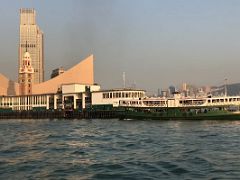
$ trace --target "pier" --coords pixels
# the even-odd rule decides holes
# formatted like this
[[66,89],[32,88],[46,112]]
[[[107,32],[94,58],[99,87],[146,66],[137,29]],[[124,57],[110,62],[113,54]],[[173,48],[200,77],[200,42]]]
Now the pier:
[[115,111],[109,110],[93,111],[89,110],[85,110],[81,112],[79,111],[4,111],[0,112],[0,119],[55,119],[53,118],[61,119],[65,118],[66,119],[107,119],[118,118],[118,113]]

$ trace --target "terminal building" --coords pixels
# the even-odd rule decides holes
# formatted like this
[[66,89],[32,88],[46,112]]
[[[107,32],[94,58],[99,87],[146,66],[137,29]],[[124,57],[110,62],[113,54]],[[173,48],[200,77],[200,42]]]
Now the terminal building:
[[[0,75],[0,108],[4,109],[21,110],[44,109],[58,109],[71,108],[73,109],[84,108],[91,103],[91,92],[100,90],[100,86],[93,83],[94,82],[93,57],[92,55],[87,58],[64,73],[56,77],[42,83],[36,84],[30,82],[29,75],[30,73],[30,76],[33,70],[30,66],[23,66],[20,70],[23,75],[21,79],[20,83],[13,82],[2,75]],[[26,52],[24,58],[28,58],[30,57],[28,52]],[[26,64],[31,65],[31,61],[26,61]],[[30,68],[30,72],[26,71]]]
[[100,86],[94,82],[94,60],[93,55],[91,55],[68,70],[64,71],[63,68],[59,68],[53,71],[52,77],[50,80],[44,81],[43,41],[43,34],[39,27],[36,24],[35,19],[36,13],[34,9],[20,9],[20,42],[19,57],[18,82],[15,82],[0,74],[0,110],[28,111],[31,110],[64,110],[62,109],[80,110],[88,108],[110,106],[115,107],[119,105],[119,101],[135,98],[139,99],[145,97],[145,91],[129,89],[118,89],[101,91]]
[[36,110],[62,110],[64,109],[81,110],[88,108],[116,107],[119,106],[120,100],[140,99],[145,97],[145,90],[129,89],[125,88],[121,89],[101,90],[100,85],[94,83],[94,72],[93,55],[86,58],[70,69],[59,75],[45,82],[37,84],[31,83],[33,69],[31,66],[31,59],[30,55],[27,51],[23,58],[25,58],[24,64],[20,70],[23,74],[20,83],[13,82],[1,74],[0,75],[0,110],[8,109],[17,111]]

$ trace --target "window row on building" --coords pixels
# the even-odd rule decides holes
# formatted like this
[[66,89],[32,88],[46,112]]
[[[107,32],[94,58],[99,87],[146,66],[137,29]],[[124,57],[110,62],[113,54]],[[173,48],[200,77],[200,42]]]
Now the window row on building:
[[30,48],[35,48],[37,46],[34,44],[21,44],[22,49],[23,48],[27,48],[25,47]]
[[6,107],[22,105],[43,105],[47,103],[47,99],[48,97],[43,95],[40,95],[36,96],[26,96],[10,97],[0,97],[0,107]]
[[109,99],[116,98],[140,98],[144,97],[144,93],[140,92],[105,92],[102,94],[102,98],[104,99],[108,99],[111,98]]
[[226,99],[220,98],[222,99],[210,99],[209,98],[208,103],[218,103],[231,102],[235,102],[240,101],[240,98],[224,98]]

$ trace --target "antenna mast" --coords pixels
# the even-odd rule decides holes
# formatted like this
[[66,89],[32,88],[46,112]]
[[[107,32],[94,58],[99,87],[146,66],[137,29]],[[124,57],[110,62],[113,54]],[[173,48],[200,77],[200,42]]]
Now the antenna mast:
[[225,96],[227,96],[227,78],[225,78]]
[[27,47],[28,45],[26,40],[26,42],[26,53],[27,51]]
[[123,78],[123,88],[126,88],[126,78],[125,73],[124,71],[122,76]]

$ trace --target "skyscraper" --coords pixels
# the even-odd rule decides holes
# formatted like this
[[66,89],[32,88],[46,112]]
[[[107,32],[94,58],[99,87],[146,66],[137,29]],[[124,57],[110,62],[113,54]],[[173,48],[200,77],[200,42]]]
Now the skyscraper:
[[33,83],[40,83],[44,81],[44,64],[43,37],[43,33],[39,27],[36,23],[36,11],[33,9],[27,9],[24,8],[20,9],[20,29],[19,50],[19,61],[18,63],[19,69],[22,64],[23,57],[25,52],[27,48],[32,60],[32,66],[34,70],[34,76]]

